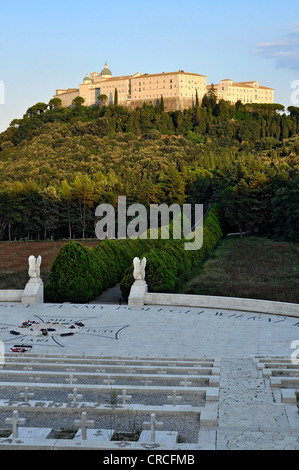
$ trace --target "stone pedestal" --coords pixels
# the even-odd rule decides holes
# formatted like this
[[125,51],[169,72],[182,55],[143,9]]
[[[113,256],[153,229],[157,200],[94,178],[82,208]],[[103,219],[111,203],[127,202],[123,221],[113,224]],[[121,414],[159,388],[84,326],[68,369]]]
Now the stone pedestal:
[[143,307],[144,305],[144,297],[148,290],[148,288],[147,283],[143,280],[136,280],[132,286],[128,300],[128,306],[131,307]]
[[28,283],[27,283],[23,293],[21,299],[22,304],[30,305],[34,305],[43,303],[44,301],[44,286],[42,281],[41,278],[31,278]]

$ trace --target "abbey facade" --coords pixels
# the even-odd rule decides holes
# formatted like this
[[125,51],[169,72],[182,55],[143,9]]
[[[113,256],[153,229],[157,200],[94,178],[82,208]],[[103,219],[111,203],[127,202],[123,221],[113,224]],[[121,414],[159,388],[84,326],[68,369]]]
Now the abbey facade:
[[[194,106],[198,98],[199,105],[203,97],[209,90],[212,85],[207,85],[207,77],[199,74],[186,72],[182,70],[174,72],[165,72],[157,74],[145,74],[137,73],[132,75],[113,77],[107,63],[101,73],[94,72],[86,75],[78,88],[57,89],[54,98],[60,98],[64,107],[71,106],[73,99],[80,95],[84,100],[84,105],[89,106],[100,104],[114,104],[117,90],[117,104],[129,107],[142,107],[143,103],[157,105],[163,97],[165,111],[180,110]],[[258,85],[257,81],[236,83],[231,80],[222,80],[220,84],[213,85],[218,99],[222,99],[234,103],[239,100],[243,103],[273,103],[274,97],[274,89]]]

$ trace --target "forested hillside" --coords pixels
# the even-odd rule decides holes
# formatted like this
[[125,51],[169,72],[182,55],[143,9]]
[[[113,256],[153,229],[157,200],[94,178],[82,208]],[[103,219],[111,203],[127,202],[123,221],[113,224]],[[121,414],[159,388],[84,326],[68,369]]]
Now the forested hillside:
[[205,96],[202,105],[184,111],[164,112],[162,99],[157,107],[144,105],[141,109],[130,110],[119,106],[77,106],[61,109],[57,103],[47,104],[39,103],[29,108],[22,119],[13,121],[8,129],[0,135],[0,240],[94,237],[95,207],[102,202],[116,205],[118,196],[125,195],[129,204],[136,201],[143,204],[160,203],[204,203],[206,207],[217,201],[224,215],[224,230],[249,230],[292,241],[299,241],[299,108],[290,107],[286,112],[281,105],[230,105],[224,101],[216,102],[214,95]]

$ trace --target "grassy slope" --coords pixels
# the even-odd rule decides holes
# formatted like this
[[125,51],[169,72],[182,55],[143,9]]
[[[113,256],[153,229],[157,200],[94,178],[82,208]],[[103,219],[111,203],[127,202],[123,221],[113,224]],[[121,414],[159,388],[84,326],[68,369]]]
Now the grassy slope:
[[261,299],[299,303],[299,245],[287,242],[279,242],[263,238],[253,237],[243,237],[243,239],[227,238],[222,241],[205,264],[200,275],[185,285],[181,292],[186,293]]

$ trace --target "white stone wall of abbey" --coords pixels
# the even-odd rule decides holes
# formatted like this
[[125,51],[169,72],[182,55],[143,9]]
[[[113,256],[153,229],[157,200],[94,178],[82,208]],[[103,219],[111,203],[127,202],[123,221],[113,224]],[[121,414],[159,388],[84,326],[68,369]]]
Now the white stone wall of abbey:
[[[196,101],[196,94],[200,105],[204,96],[212,86],[207,84],[207,76],[181,71],[169,73],[149,74],[137,74],[129,76],[113,77],[111,73],[105,74],[107,64],[101,74],[95,73],[88,74],[80,85],[78,89],[58,90],[55,96],[61,98],[63,107],[70,106],[77,95],[84,98],[86,106],[100,104],[99,95],[106,95],[108,104],[114,104],[115,90],[117,90],[118,104],[129,107],[136,107],[146,103],[155,105],[163,98],[166,111],[182,109],[193,106]],[[259,85],[258,81],[246,82],[236,82],[226,79],[213,86],[218,99],[222,99],[234,103],[239,100],[243,103],[274,103],[274,89]]]

